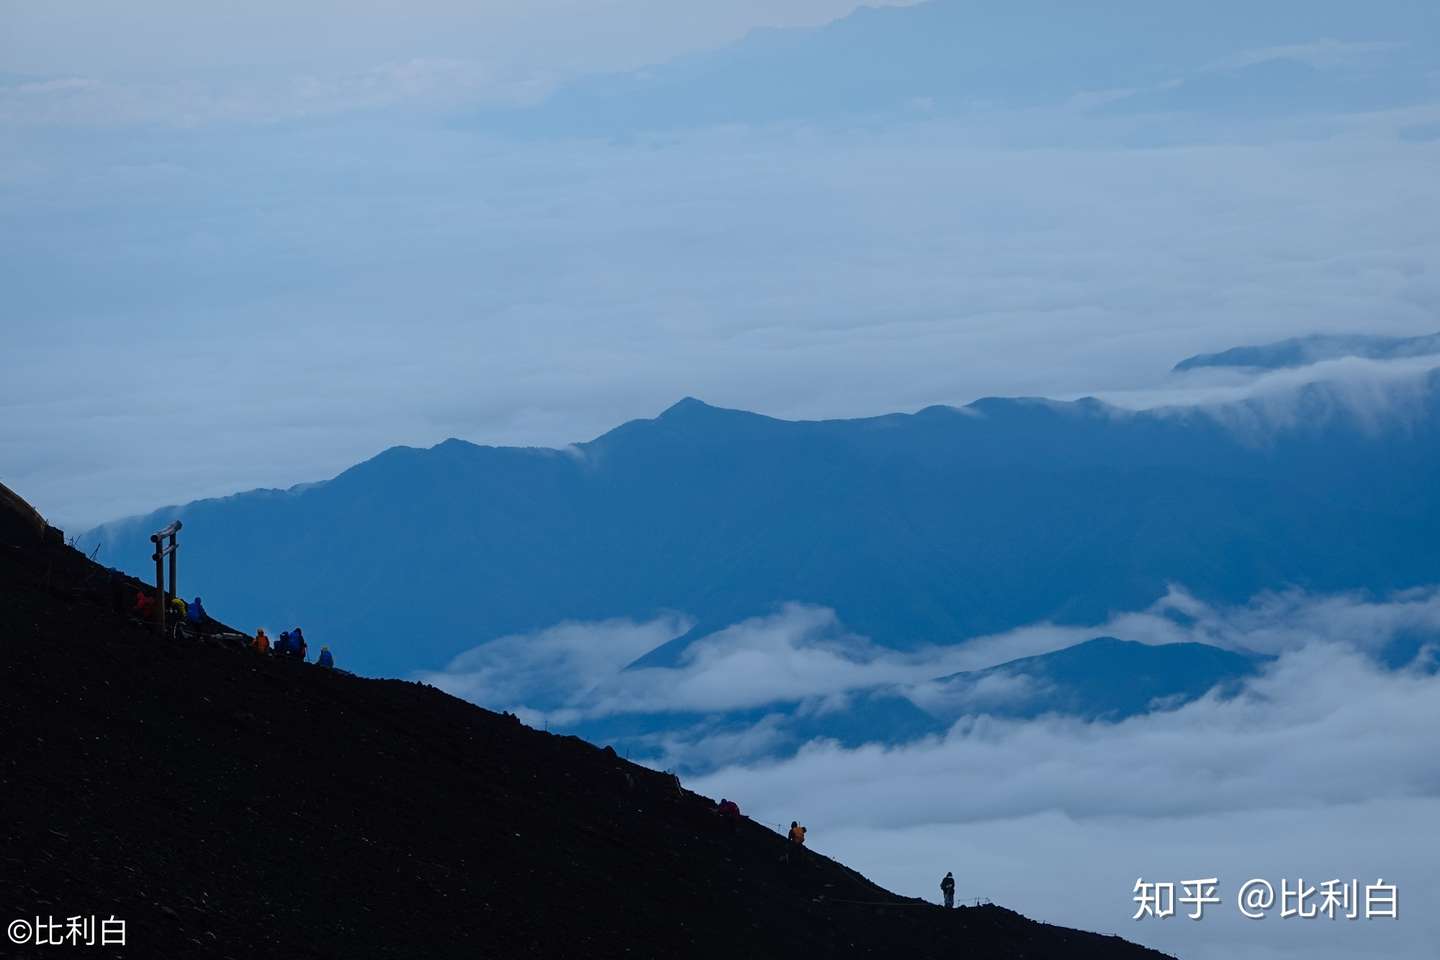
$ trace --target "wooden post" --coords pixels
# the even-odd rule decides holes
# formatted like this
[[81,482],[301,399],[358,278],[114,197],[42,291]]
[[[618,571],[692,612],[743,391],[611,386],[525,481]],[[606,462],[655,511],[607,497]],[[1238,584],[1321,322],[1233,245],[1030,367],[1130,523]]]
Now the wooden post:
[[178,549],[177,536],[179,525],[178,521],[173,527],[169,537],[169,585],[171,596],[178,598],[177,571],[177,553]]
[[161,636],[165,634],[167,601],[164,589],[163,553],[158,542],[156,542],[153,558],[156,565],[157,622],[158,630]]
[[[176,555],[178,550],[177,533],[182,527],[182,523],[176,520],[160,531],[152,534],[150,538],[154,547],[153,559],[156,565],[156,586],[158,605],[157,621],[161,635],[165,633],[167,610],[171,598],[178,597]],[[165,569],[163,561],[168,554],[169,560],[169,574],[170,590],[168,599],[165,587]],[[164,542],[168,536],[168,543]]]

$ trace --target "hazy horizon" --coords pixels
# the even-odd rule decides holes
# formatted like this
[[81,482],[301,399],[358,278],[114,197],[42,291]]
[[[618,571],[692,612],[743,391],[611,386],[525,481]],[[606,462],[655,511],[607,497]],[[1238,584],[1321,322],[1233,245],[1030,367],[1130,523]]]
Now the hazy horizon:
[[[0,53],[0,212],[6,219],[7,353],[0,385],[0,471],[62,525],[84,526],[169,503],[321,479],[394,444],[427,445],[452,436],[483,443],[564,446],[687,396],[786,418],[862,416],[1003,395],[1053,396],[1163,388],[1170,365],[1194,353],[1318,332],[1428,333],[1440,326],[1434,173],[1440,153],[1440,96],[1431,64],[1434,37],[1404,2],[1352,17],[1343,4],[1315,8],[1306,23],[1244,17],[1222,5],[1194,40],[1151,34],[1146,20],[1107,19],[1111,45],[1153,37],[1133,63],[1064,40],[1088,15],[1068,12],[1047,32],[952,0],[821,27],[855,5],[831,0],[678,9],[635,0],[601,11],[431,3],[409,16],[381,7],[338,21],[332,7],[252,5],[219,17],[167,2],[128,7],[124,19],[35,3],[12,4]],[[906,23],[917,14],[992,40],[990,58],[959,79],[978,99],[911,96],[946,80]],[[915,49],[915,74],[883,59],[855,62],[854,44],[873,34],[892,51]],[[780,99],[738,82],[748,75],[790,87]],[[184,451],[157,457],[146,445],[163,437]]]

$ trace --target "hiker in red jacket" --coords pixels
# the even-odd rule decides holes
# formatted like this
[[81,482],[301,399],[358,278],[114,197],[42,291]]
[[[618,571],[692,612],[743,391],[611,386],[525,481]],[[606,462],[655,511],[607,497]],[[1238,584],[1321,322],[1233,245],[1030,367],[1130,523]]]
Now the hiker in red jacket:
[[149,620],[153,618],[155,607],[155,600],[147,591],[137,590],[135,601],[132,611],[142,620]]

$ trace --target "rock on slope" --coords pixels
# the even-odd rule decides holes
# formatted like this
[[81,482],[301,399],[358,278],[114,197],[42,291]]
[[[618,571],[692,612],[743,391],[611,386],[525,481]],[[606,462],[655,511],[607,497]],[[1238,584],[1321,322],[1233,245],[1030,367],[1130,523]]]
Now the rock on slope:
[[842,865],[812,853],[787,870],[780,836],[747,820],[734,835],[719,828],[709,800],[678,788],[675,781],[576,739],[537,732],[419,684],[364,679],[215,646],[161,642],[115,609],[119,576],[54,543],[0,543],[0,901],[14,916],[115,916],[127,922],[128,950],[86,954],[142,957],[513,957],[864,956],[1028,958],[1141,958],[1161,955],[1120,940],[1036,923],[996,906],[945,911],[888,893]]

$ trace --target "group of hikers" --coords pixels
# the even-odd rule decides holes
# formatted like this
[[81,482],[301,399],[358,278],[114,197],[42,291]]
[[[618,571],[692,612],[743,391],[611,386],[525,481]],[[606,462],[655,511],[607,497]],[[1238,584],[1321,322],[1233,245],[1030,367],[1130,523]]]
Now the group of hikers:
[[[282,633],[273,647],[263,627],[258,629],[254,638],[248,641],[247,646],[257,653],[308,662],[308,645],[300,626]],[[197,596],[190,602],[174,596],[169,601],[177,623],[184,622],[198,633],[204,633],[208,625],[213,622],[205,610],[201,597]],[[141,589],[136,592],[131,612],[144,622],[154,619],[156,599],[150,590]],[[321,667],[334,668],[334,659],[328,646],[323,646],[315,662]],[[226,634],[238,640],[244,638],[237,634]]]
[[[177,622],[182,620],[197,629],[204,627],[210,619],[204,608],[202,599],[198,596],[188,602],[177,596],[170,599],[169,603],[173,616]],[[154,618],[156,600],[150,591],[142,589],[136,591],[134,603],[131,610],[141,621],[148,621]]]
[[[262,654],[273,654],[280,657],[297,659],[304,662],[308,659],[308,645],[301,628],[297,626],[290,631],[282,632],[273,647],[268,636],[263,628],[258,628],[250,647],[256,652]],[[321,667],[334,668],[333,657],[328,646],[323,646],[315,662]]]

